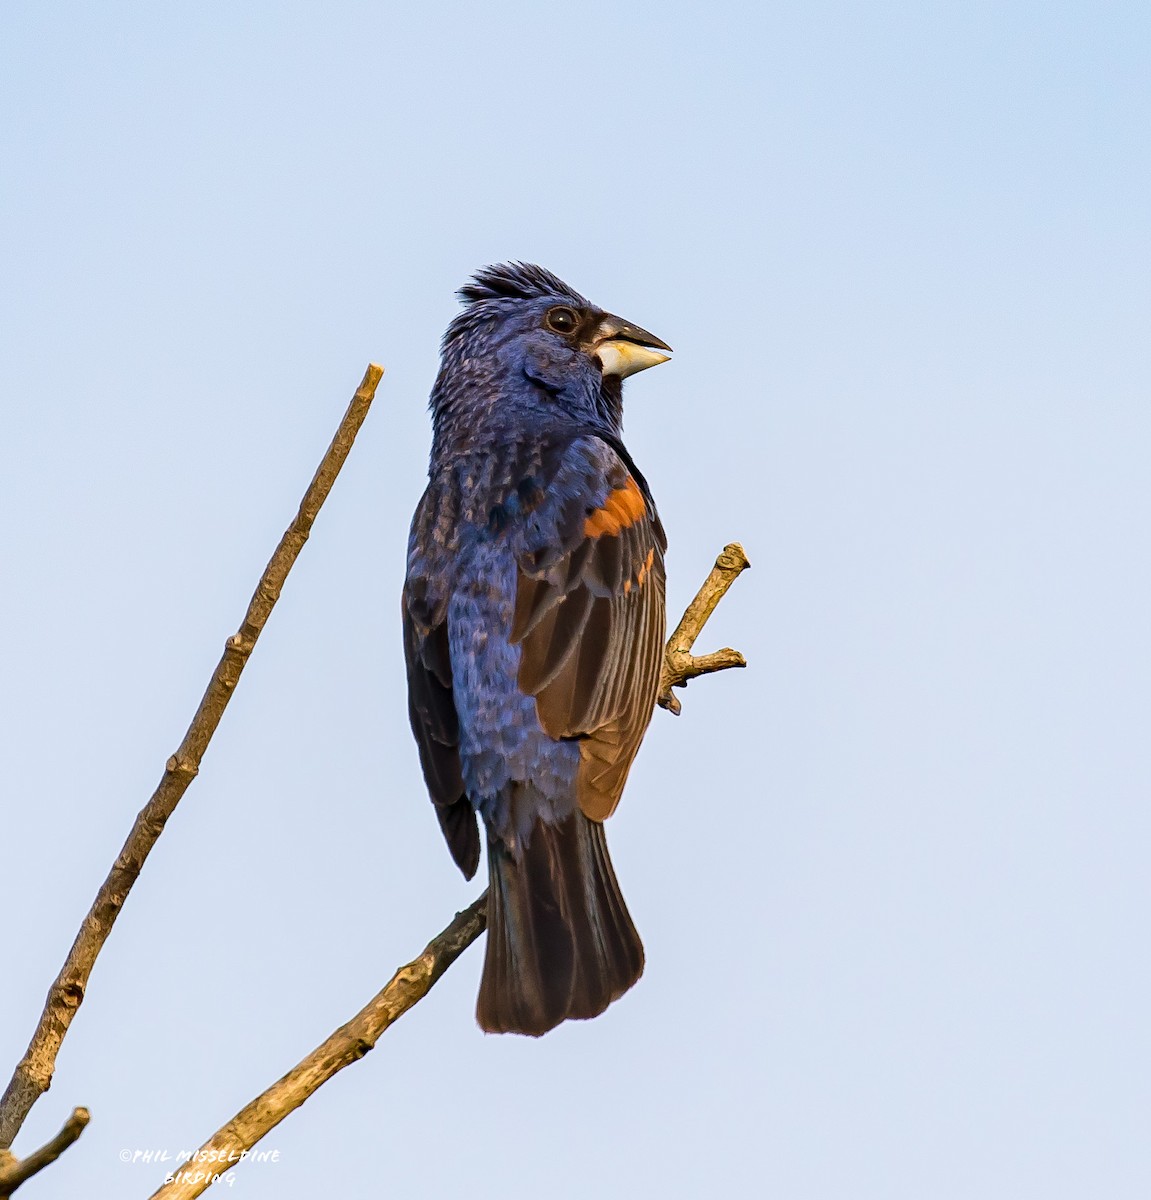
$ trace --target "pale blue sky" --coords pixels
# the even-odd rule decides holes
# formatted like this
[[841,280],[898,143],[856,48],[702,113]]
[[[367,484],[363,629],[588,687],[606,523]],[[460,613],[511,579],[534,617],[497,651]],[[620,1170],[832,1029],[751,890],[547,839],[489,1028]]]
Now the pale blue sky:
[[469,1197],[773,1196],[786,1200],[1123,1200],[1151,1194],[1149,976],[1148,540],[1151,17],[1139,3],[616,4],[39,4],[10,0],[0,18],[0,439],[6,578],[2,596],[5,986],[0,993],[0,1075],[17,1061],[81,917],[187,723],[212,667],[368,360],[387,365],[376,406],[195,781],[132,894],[19,1150],[46,1140],[76,1103],[94,1112],[84,1139],[26,1195],[147,1196],[161,1174],[119,1162],[121,1148],[192,1148],[352,1013],[477,891],[452,866],[426,801],[406,720],[397,610],[407,526],[426,470],[428,393],[455,290],[476,266],[513,257],[539,262],[676,347],[674,362],[627,385],[627,442],[650,480],[669,533],[669,603],[677,614],[726,540],[741,539],[755,565],[723,604],[701,645],[738,645],[752,667],[691,686],[679,721],[658,712],[608,840],[649,957],[644,980],[602,1018],[532,1041],[482,1036],[473,1023],[478,946],[382,1042],[264,1141],[282,1161],[245,1168],[228,1194],[283,1200],[311,1195]]

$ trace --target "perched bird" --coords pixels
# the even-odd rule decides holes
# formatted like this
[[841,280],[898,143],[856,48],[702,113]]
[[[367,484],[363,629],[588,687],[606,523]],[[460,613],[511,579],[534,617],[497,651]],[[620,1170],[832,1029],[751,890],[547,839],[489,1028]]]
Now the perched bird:
[[476,1019],[486,1031],[541,1035],[565,1019],[595,1017],[636,982],[643,969],[644,953],[609,860],[602,822],[613,812],[654,709],[665,634],[664,535],[649,489],[621,440],[622,378],[667,360],[670,347],[646,331],[598,308],[539,265],[515,263],[484,268],[458,293],[464,307],[443,336],[441,368],[429,400],[434,429],[428,484],[412,522],[402,606],[411,721],[430,795],[452,856],[468,879],[477,871],[480,852],[477,812],[485,828],[489,867],[488,938]]

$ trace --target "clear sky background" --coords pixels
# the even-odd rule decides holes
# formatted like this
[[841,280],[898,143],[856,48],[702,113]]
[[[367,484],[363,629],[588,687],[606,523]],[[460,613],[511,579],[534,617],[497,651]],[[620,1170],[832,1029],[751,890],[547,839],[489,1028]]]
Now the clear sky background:
[[1151,20],[1145,3],[495,3],[6,3],[0,20],[0,446],[4,976],[0,997],[0,1075],[17,1062],[83,914],[154,785],[369,359],[388,367],[373,413],[284,593],[196,780],[149,861],[96,968],[47,1095],[16,1145],[27,1152],[83,1103],[94,1117],[80,1142],[26,1195],[148,1196],[163,1170],[120,1163],[121,1149],[191,1149],[353,1013],[473,896],[441,844],[407,725],[397,609],[408,522],[423,485],[429,434],[425,405],[457,287],[482,263],[534,260],[676,347],[674,362],[628,383],[626,439],[654,489],[669,535],[669,608],[677,616],[725,541],[742,540],[752,560],[699,644],[742,648],[751,668],[692,684],[680,719],[658,712],[608,839],[649,959],[643,981],[603,1017],[532,1040],[482,1036],[472,1018],[483,947],[472,947],[427,1000],[263,1142],[281,1161],[240,1170],[234,1196],[627,1197],[770,1196],[790,1200],[1126,1199],[1151,1195],[1149,608]]

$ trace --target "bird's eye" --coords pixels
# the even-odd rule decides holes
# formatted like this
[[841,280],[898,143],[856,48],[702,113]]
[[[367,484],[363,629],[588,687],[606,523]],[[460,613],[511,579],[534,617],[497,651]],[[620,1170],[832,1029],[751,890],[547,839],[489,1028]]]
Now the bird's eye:
[[579,322],[577,314],[571,309],[566,307],[556,307],[547,312],[545,320],[549,328],[564,335],[569,334],[575,330]]

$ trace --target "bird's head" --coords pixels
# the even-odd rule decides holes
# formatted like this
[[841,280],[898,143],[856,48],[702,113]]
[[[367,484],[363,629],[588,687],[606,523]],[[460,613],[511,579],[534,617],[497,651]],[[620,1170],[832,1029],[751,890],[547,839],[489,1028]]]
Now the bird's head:
[[511,263],[482,268],[458,294],[465,307],[444,336],[442,369],[431,398],[438,431],[444,417],[465,408],[472,419],[488,416],[497,421],[523,413],[547,413],[620,431],[621,379],[668,360],[671,348],[649,331],[595,306],[546,269],[531,264]]

